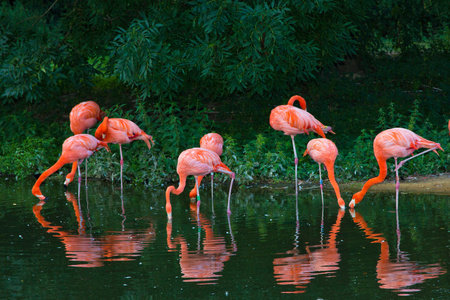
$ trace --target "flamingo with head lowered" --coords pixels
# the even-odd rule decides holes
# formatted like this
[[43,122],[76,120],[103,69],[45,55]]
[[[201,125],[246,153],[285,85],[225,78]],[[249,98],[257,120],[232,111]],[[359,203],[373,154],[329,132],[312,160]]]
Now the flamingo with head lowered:
[[[80,103],[72,108],[69,118],[70,118],[70,127],[71,131],[75,134],[82,134],[86,129],[89,135],[89,129],[93,127],[97,122],[102,120],[105,115],[106,114],[102,111],[97,103],[93,101],[86,101]],[[77,162],[74,162],[72,166],[72,170],[66,177],[64,184],[65,188],[73,181],[77,168]],[[86,177],[85,182],[87,187],[87,158],[86,161]],[[81,177],[79,177],[77,181],[81,182]]]
[[232,179],[230,184],[230,188],[228,198],[228,204],[227,213],[231,215],[230,205],[231,191],[235,176],[235,173],[230,170],[226,165],[222,163],[218,154],[210,150],[201,148],[192,148],[182,152],[178,157],[177,172],[179,176],[179,185],[177,189],[175,186],[169,186],[166,190],[166,210],[168,219],[172,219],[172,207],[170,201],[170,194],[172,193],[178,195],[182,193],[186,185],[186,180],[187,176],[192,175],[195,177],[197,192],[197,213],[199,213],[200,202],[198,177],[214,172],[218,172],[230,175]]
[[58,170],[64,165],[70,163],[78,162],[78,168],[79,176],[81,176],[79,165],[82,161],[92,155],[96,151],[100,148],[105,148],[110,151],[108,146],[106,142],[100,141],[94,137],[90,135],[86,134],[79,134],[70,137],[66,139],[62,146],[62,153],[60,157],[56,163],[51,167],[43,173],[40,176],[37,180],[32,189],[32,194],[39,198],[41,200],[45,200],[46,198],[40,190],[40,186],[43,181],[52,174]]
[[[223,151],[223,143],[224,145],[223,139],[221,135],[216,133],[208,133],[201,138],[200,143],[200,148],[208,149],[216,153],[220,156],[222,155]],[[195,187],[190,191],[189,195],[191,199],[195,199],[197,195],[197,186],[193,186]],[[213,190],[213,183],[214,173],[211,173],[211,190]],[[199,176],[198,179],[198,184],[200,185],[202,180],[204,176]]]
[[[399,182],[398,169],[407,161],[413,158],[415,158],[430,151],[437,153],[437,149],[443,150],[439,143],[427,140],[411,131],[403,128],[393,128],[381,132],[375,137],[373,145],[374,153],[380,169],[378,176],[370,179],[363,186],[362,190],[353,195],[352,199],[349,205],[352,208],[361,201],[371,186],[383,182],[387,175],[387,159],[393,157],[395,161],[396,183],[396,190],[399,190]],[[428,148],[429,150],[424,151],[414,156],[404,160],[397,165],[397,158],[412,155],[414,151],[421,148]],[[395,202],[398,208],[398,201]]]
[[343,209],[345,208],[345,202],[341,197],[339,187],[335,179],[334,172],[334,165],[336,158],[338,154],[338,150],[334,143],[327,139],[321,138],[317,138],[319,139],[314,139],[308,142],[307,146],[307,150],[305,151],[303,156],[310,155],[313,160],[319,164],[320,184],[321,192],[323,187],[322,185],[321,166],[322,162],[324,164],[327,170],[329,179],[335,191],[336,196],[338,201],[338,205]]

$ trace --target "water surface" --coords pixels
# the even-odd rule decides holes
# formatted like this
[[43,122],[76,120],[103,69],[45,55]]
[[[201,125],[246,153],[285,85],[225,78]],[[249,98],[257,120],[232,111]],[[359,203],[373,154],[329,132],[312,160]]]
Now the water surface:
[[[215,186],[213,202],[210,187],[205,185],[201,192],[202,202],[199,216],[189,201],[188,188],[179,196],[172,195],[173,221],[168,223],[165,211],[165,188],[146,189],[126,185],[122,194],[115,186],[90,180],[88,189],[73,183],[65,194],[60,181],[49,179],[40,188],[50,200],[42,202],[30,194],[33,181],[18,182],[0,177],[0,222],[1,226],[0,255],[2,298],[102,298],[181,298],[216,297],[248,298],[265,297],[278,298],[298,294],[311,298],[328,299],[346,297],[394,298],[398,296],[445,299],[449,294],[449,196],[405,194],[399,194],[399,211],[395,212],[395,193],[369,193],[356,210],[340,210],[331,189],[325,189],[323,206],[319,189],[301,190],[297,198],[291,188],[274,189],[237,187],[232,190],[232,216],[226,215],[227,184]],[[344,191],[343,198],[348,202],[352,194]]]

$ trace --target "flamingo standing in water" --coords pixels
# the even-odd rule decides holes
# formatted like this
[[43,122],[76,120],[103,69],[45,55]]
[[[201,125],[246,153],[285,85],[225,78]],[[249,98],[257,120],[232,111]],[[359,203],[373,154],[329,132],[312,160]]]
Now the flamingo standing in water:
[[58,170],[64,165],[69,163],[73,163],[78,161],[78,167],[79,177],[81,174],[79,164],[85,159],[92,155],[96,150],[103,147],[110,151],[108,146],[106,142],[100,141],[94,137],[90,135],[86,134],[79,134],[70,137],[66,139],[62,146],[62,153],[60,157],[56,163],[51,167],[39,176],[32,189],[32,194],[39,198],[41,200],[45,200],[46,198],[40,190],[40,186],[43,181],[52,174]]
[[[383,182],[387,174],[387,159],[393,157],[395,161],[396,181],[396,190],[399,190],[399,182],[398,169],[407,161],[433,150],[437,154],[437,149],[443,150],[439,143],[427,140],[407,129],[401,128],[393,128],[381,132],[375,137],[373,145],[374,149],[374,154],[379,165],[380,171],[378,176],[370,179],[363,186],[362,190],[353,195],[352,199],[349,205],[352,208],[361,201],[371,186]],[[414,151],[420,148],[428,148],[429,150],[424,151],[417,155],[404,160],[397,165],[397,158],[412,155]],[[396,205],[398,208],[398,201],[396,201]]]
[[307,150],[305,151],[303,156],[310,155],[313,160],[319,164],[320,186],[322,192],[323,187],[322,185],[321,168],[321,163],[323,163],[327,170],[329,179],[335,191],[336,196],[338,201],[338,205],[343,209],[345,208],[345,202],[341,197],[339,187],[335,179],[334,172],[334,165],[336,158],[338,154],[338,150],[334,143],[327,139],[321,138],[317,138],[309,141],[307,145]]
[[95,133],[95,137],[100,140],[110,143],[119,144],[120,154],[120,167],[121,189],[123,189],[123,165],[122,144],[127,144],[135,140],[143,140],[147,145],[150,150],[151,146],[150,141],[154,144],[152,136],[148,135],[133,122],[129,120],[120,118],[111,118],[105,117],[102,122],[97,129]]
[[[97,103],[93,101],[86,101],[80,103],[72,108],[69,118],[70,118],[70,128],[74,135],[83,133],[87,128],[87,132],[89,135],[89,129],[93,127],[97,122],[102,120],[105,115],[106,114],[102,111]],[[67,189],[68,184],[72,182],[74,178],[76,172],[77,166],[77,162],[75,161],[72,166],[71,172],[67,175],[65,180],[64,185]],[[85,160],[86,168],[86,177],[85,182],[87,187],[87,159]],[[81,182],[81,176],[77,179]]]
[[[281,105],[276,107],[271,111],[270,118],[270,124],[272,128],[279,131],[283,131],[285,135],[291,136],[294,152],[295,174],[296,193],[298,189],[297,182],[297,170],[298,160],[294,138],[298,134],[305,134],[309,135],[309,132],[315,132],[325,139],[325,133],[328,132],[334,133],[330,126],[325,126],[312,115],[306,111],[306,101],[301,97],[297,95],[291,97],[287,105]],[[293,106],[294,102],[298,100],[302,109]]]
[[177,195],[182,193],[186,185],[186,179],[188,175],[193,175],[195,178],[197,190],[197,213],[199,213],[200,202],[198,177],[214,172],[218,172],[230,175],[232,179],[230,184],[227,213],[231,215],[230,205],[230,201],[232,186],[234,181],[235,175],[226,165],[222,163],[218,154],[211,150],[200,148],[194,148],[183,151],[178,157],[177,172],[179,176],[179,185],[177,189],[175,186],[169,186],[166,190],[166,211],[169,219],[172,219],[172,207],[170,201],[170,193]]
[[[201,138],[200,143],[200,148],[202,148],[210,150],[216,153],[220,156],[222,155],[223,151],[223,139],[219,134],[215,133],[208,133]],[[196,186],[190,191],[189,195],[191,199],[195,199],[197,195],[197,186]],[[214,173],[211,173],[211,189],[213,192],[213,183]],[[199,176],[198,179],[198,184],[200,185],[202,180],[204,176]]]

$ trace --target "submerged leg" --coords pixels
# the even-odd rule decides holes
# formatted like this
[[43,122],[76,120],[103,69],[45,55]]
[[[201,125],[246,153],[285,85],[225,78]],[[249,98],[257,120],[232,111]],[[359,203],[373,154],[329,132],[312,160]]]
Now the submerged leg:
[[227,214],[231,214],[230,204],[231,200],[231,193],[233,184],[235,177],[235,173],[233,172],[221,169],[216,171],[218,172],[230,175],[232,179],[230,185],[228,199]]
[[214,173],[211,173],[211,195],[212,211],[213,215],[214,214],[214,210],[213,197],[214,192],[213,194],[214,187],[213,182],[214,177]]
[[120,154],[120,175],[121,185],[121,189],[123,189],[123,158],[121,144],[119,144]]
[[198,180],[198,176],[195,176],[195,179],[197,191],[197,215],[199,215],[201,200],[200,202],[199,186]]
[[82,180],[81,177],[81,173],[80,166],[82,162],[82,160],[80,160],[77,165],[78,173],[78,183],[80,184]]
[[297,176],[297,171],[298,159],[296,149],[294,138],[294,137],[295,136],[291,135],[292,142],[293,144],[294,156],[295,172],[295,186],[296,194],[298,193],[298,189]]
[[[88,160],[86,157],[85,162],[85,186],[87,187],[88,171]],[[89,134],[89,129],[87,129],[87,134]]]

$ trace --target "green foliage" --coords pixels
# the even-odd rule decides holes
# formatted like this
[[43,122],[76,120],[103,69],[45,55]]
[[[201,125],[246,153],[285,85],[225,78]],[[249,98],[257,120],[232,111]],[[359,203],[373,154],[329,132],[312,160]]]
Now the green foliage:
[[[307,11],[291,10],[296,7],[295,1],[278,3],[274,2],[252,5],[243,1],[207,1],[197,0],[180,9],[175,9],[168,4],[152,6],[146,14],[134,20],[128,28],[120,28],[111,48],[111,60],[115,74],[124,82],[137,89],[141,98],[154,97],[174,98],[184,92],[186,86],[201,86],[211,88],[210,92],[215,96],[224,96],[234,93],[263,94],[290,88],[290,82],[312,78],[319,67],[325,67],[343,59],[345,55],[355,54],[356,44],[350,36],[358,30],[343,17],[331,17],[351,13],[335,1],[319,2],[307,1],[312,8],[307,12],[309,24],[301,19]],[[191,89],[191,92],[203,93],[203,91]]]
[[53,139],[47,139],[28,137],[26,139],[20,142],[13,143],[9,143],[1,148],[0,165],[0,173],[10,175],[14,175],[16,179],[22,179],[34,173],[46,171],[45,170],[57,161],[49,161],[48,153],[54,151],[54,143]]

